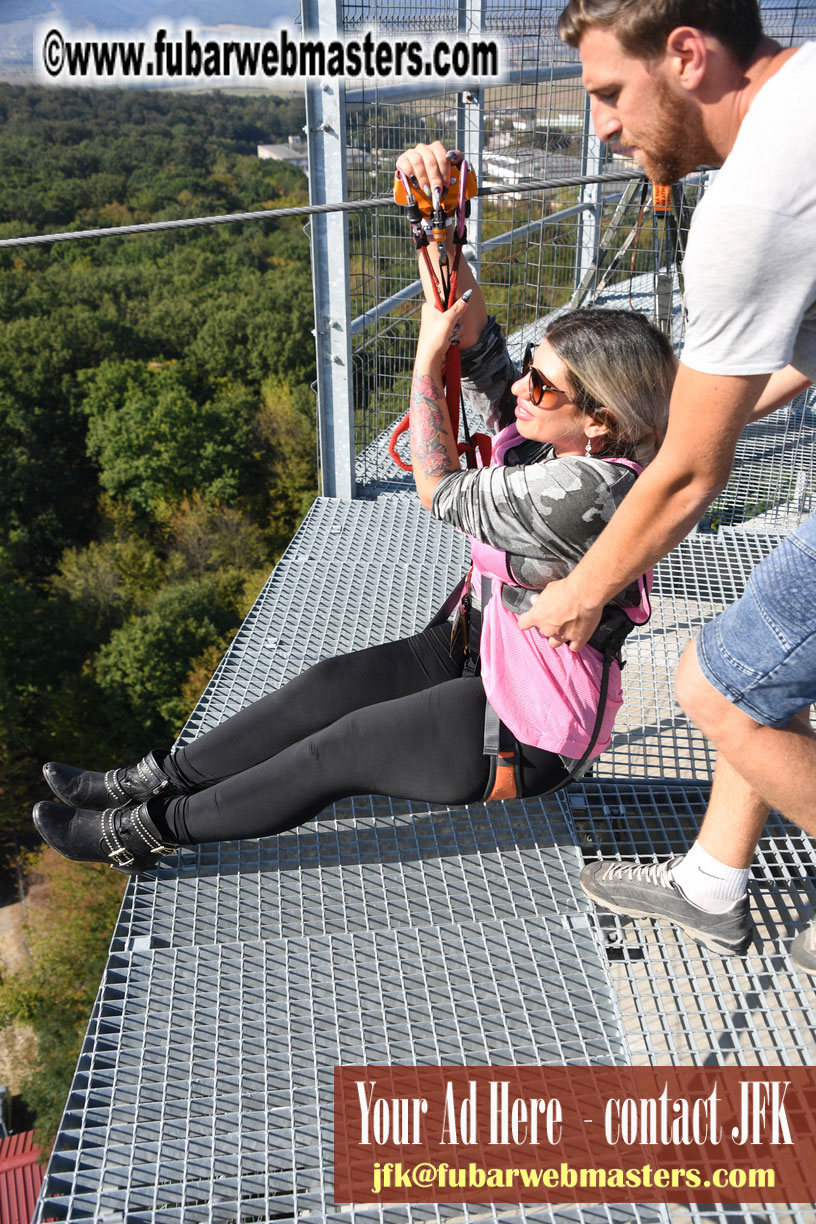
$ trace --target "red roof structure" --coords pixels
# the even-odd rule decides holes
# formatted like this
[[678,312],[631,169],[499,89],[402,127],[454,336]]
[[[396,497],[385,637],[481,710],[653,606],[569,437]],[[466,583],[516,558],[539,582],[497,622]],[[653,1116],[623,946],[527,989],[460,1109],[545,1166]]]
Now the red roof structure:
[[0,1221],[4,1224],[30,1224],[44,1177],[44,1168],[38,1161],[42,1150],[33,1145],[33,1132],[22,1132],[0,1140]]

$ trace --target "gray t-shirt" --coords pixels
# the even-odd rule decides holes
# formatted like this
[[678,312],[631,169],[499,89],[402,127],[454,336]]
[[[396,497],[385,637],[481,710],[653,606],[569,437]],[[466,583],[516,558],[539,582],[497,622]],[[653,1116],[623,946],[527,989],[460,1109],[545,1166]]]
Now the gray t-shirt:
[[757,93],[742,123],[735,145],[694,214],[684,266],[689,327],[681,361],[692,369],[708,374],[741,375],[769,373],[791,364],[811,380],[816,380],[816,42],[803,45]]

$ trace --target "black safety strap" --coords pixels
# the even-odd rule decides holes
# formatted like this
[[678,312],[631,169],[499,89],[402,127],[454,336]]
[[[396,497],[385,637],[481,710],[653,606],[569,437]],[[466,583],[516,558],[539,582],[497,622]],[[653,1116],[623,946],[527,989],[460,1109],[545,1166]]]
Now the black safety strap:
[[[605,651],[604,655],[596,721],[586,750],[581,759],[573,764],[564,778],[550,788],[545,794],[549,796],[566,787],[581,777],[599,737],[606,708],[609,677],[611,666],[616,657],[616,651]],[[631,629],[635,623],[629,622]]]
[[481,620],[480,615],[475,615],[471,609],[469,596],[472,568],[464,576],[448,596],[426,628],[431,628],[449,621],[453,613],[458,612],[451,625],[450,649],[452,655],[457,641],[461,641],[465,658],[463,676],[477,676],[480,670],[479,644]]
[[471,571],[468,571],[446,598],[444,602],[427,626],[428,629],[443,623],[448,620],[451,614],[457,607],[467,584],[470,578]]

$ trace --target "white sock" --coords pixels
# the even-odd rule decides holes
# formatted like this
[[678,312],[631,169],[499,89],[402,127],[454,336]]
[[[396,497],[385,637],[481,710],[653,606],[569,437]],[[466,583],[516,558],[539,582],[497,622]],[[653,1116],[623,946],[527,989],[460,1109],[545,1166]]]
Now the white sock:
[[734,904],[746,895],[749,869],[730,867],[708,854],[697,841],[671,873],[673,881],[689,901],[710,913],[723,913],[733,908]]

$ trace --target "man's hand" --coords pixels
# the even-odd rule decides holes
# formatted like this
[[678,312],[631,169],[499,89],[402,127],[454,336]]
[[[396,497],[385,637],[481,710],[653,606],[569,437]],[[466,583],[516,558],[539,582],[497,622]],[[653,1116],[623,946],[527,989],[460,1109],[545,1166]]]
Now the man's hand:
[[554,647],[567,643],[572,651],[578,651],[587,643],[600,621],[604,605],[587,606],[579,600],[569,577],[562,580],[551,582],[534,600],[533,607],[519,618],[519,626],[523,630],[536,628],[547,638],[550,645]]

